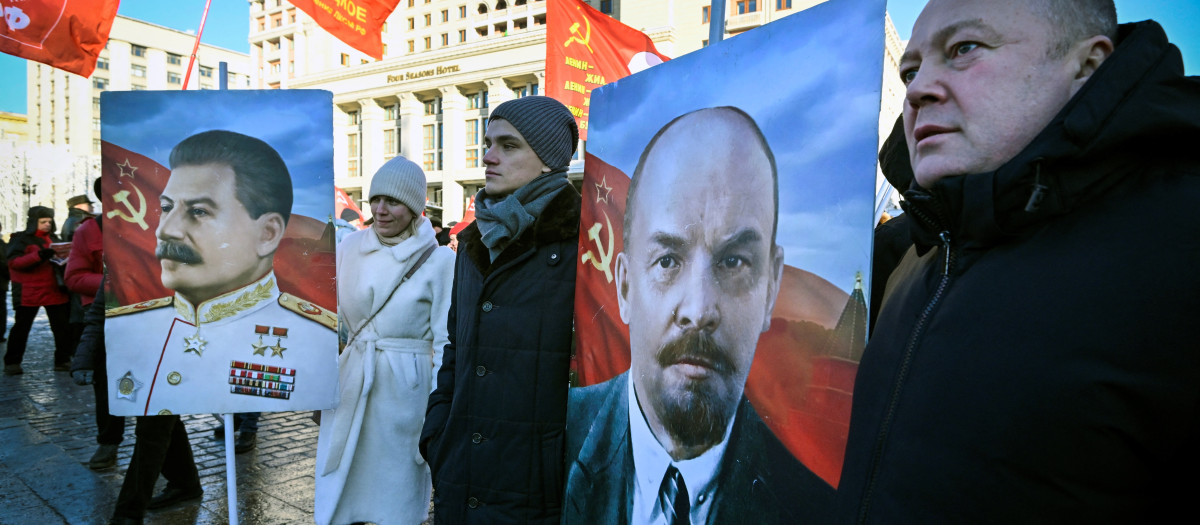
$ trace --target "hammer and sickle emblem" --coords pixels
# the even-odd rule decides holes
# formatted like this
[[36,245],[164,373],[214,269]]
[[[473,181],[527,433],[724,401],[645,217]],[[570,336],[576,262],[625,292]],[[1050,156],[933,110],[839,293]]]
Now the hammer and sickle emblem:
[[106,214],[107,218],[117,217],[125,221],[136,224],[144,230],[149,230],[148,226],[144,219],[146,214],[146,204],[144,196],[137,186],[132,186],[137,195],[138,199],[138,205],[136,208],[130,203],[129,198],[130,192],[126,189],[113,194],[114,201],[124,206],[129,213],[125,213],[123,210],[117,209],[110,211]]
[[565,47],[569,46],[573,41],[584,45],[590,52],[594,52],[590,46],[590,22],[585,16],[584,21],[586,25],[586,33],[581,34],[579,31],[580,24],[576,21],[570,28],[570,32],[574,34],[562,45]]
[[612,264],[614,235],[608,215],[604,213],[605,221],[608,233],[607,238],[607,244],[600,243],[599,234],[600,230],[605,227],[598,222],[593,224],[588,230],[588,238],[596,245],[599,257],[589,249],[582,257],[582,262],[586,263],[590,262],[596,269],[604,272],[608,284],[613,282]]

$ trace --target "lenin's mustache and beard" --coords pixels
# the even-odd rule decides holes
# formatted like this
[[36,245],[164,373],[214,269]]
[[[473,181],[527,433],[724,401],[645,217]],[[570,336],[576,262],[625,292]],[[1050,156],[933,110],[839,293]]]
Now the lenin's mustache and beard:
[[667,343],[657,352],[656,361],[663,369],[683,361],[702,363],[715,372],[714,376],[703,380],[687,380],[681,385],[660,383],[658,395],[652,396],[650,401],[665,429],[678,444],[687,447],[710,447],[722,441],[729,422],[733,416],[742,390],[741,385],[731,384],[742,374],[737,374],[736,366],[729,356],[729,351],[718,344],[708,332],[692,331]]
[[161,240],[156,247],[155,254],[158,260],[173,260],[185,264],[199,264],[203,262],[201,256],[192,249],[186,245],[170,241]]

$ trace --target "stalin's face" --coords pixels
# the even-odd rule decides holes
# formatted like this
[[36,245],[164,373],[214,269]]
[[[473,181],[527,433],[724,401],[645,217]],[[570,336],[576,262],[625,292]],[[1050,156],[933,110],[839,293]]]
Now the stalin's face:
[[265,213],[255,220],[236,197],[234,170],[226,164],[183,166],[174,169],[160,198],[161,215],[156,233],[158,240],[156,254],[161,264],[163,285],[174,290],[194,305],[250,283],[260,278],[272,269],[272,257],[283,235],[285,225],[279,213]]

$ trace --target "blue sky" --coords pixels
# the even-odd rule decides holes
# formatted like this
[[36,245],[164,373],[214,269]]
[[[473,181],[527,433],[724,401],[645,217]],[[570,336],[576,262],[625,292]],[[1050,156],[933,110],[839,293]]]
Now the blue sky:
[[[778,243],[784,247],[785,263],[819,275],[847,292],[853,289],[856,271],[869,272],[879,104],[882,67],[882,0],[840,1],[826,3],[756,30],[604,86],[595,92],[591,100],[589,152],[631,176],[646,144],[661,127],[674,118],[695,109],[725,105],[739,107],[756,120],[776,158],[779,177]],[[867,38],[845,39],[845,34],[863,34]],[[698,85],[705,89],[679,89],[679,85]],[[802,62],[804,67],[779,67]],[[761,86],[775,86],[765,93]],[[874,12],[864,4],[876,4]]]
[[332,188],[332,115],[328,109],[332,104],[331,93],[312,90],[216,91],[212,90],[110,92],[102,95],[102,135],[106,141],[148,157],[169,168],[168,156],[176,143],[193,134],[212,129],[223,129],[249,135],[265,141],[280,154],[288,168],[294,187],[293,213],[309,216],[322,221],[333,213]]
[[[1200,74],[1200,2],[1172,0],[1116,0],[1119,19],[1124,22],[1154,19],[1163,24],[1173,42],[1183,50],[1185,66],[1190,75]],[[212,4],[202,39],[204,43],[248,53],[249,5],[245,0],[214,0]],[[184,31],[198,28],[204,9],[204,0],[121,0],[119,14]],[[25,81],[25,60],[0,53],[0,111],[26,113]],[[915,20],[926,0],[891,0],[886,3],[893,20],[902,38],[907,39]]]

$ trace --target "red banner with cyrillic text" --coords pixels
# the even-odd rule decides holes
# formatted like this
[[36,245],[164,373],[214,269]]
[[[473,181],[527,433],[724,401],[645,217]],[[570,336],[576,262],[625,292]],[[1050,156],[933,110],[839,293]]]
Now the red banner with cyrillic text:
[[95,68],[98,55],[104,49],[118,8],[118,0],[4,0],[0,5],[0,52],[43,63],[88,78]]
[[669,60],[667,56],[657,51],[652,40],[645,34],[618,21],[577,0],[549,0],[547,4],[546,83],[545,94],[565,104],[576,118],[582,141],[587,139],[587,127],[591,92],[602,85]]
[[356,49],[376,59],[382,59],[383,49],[381,34],[383,25],[400,0],[289,0],[292,4],[313,18],[316,23],[338,39]]

